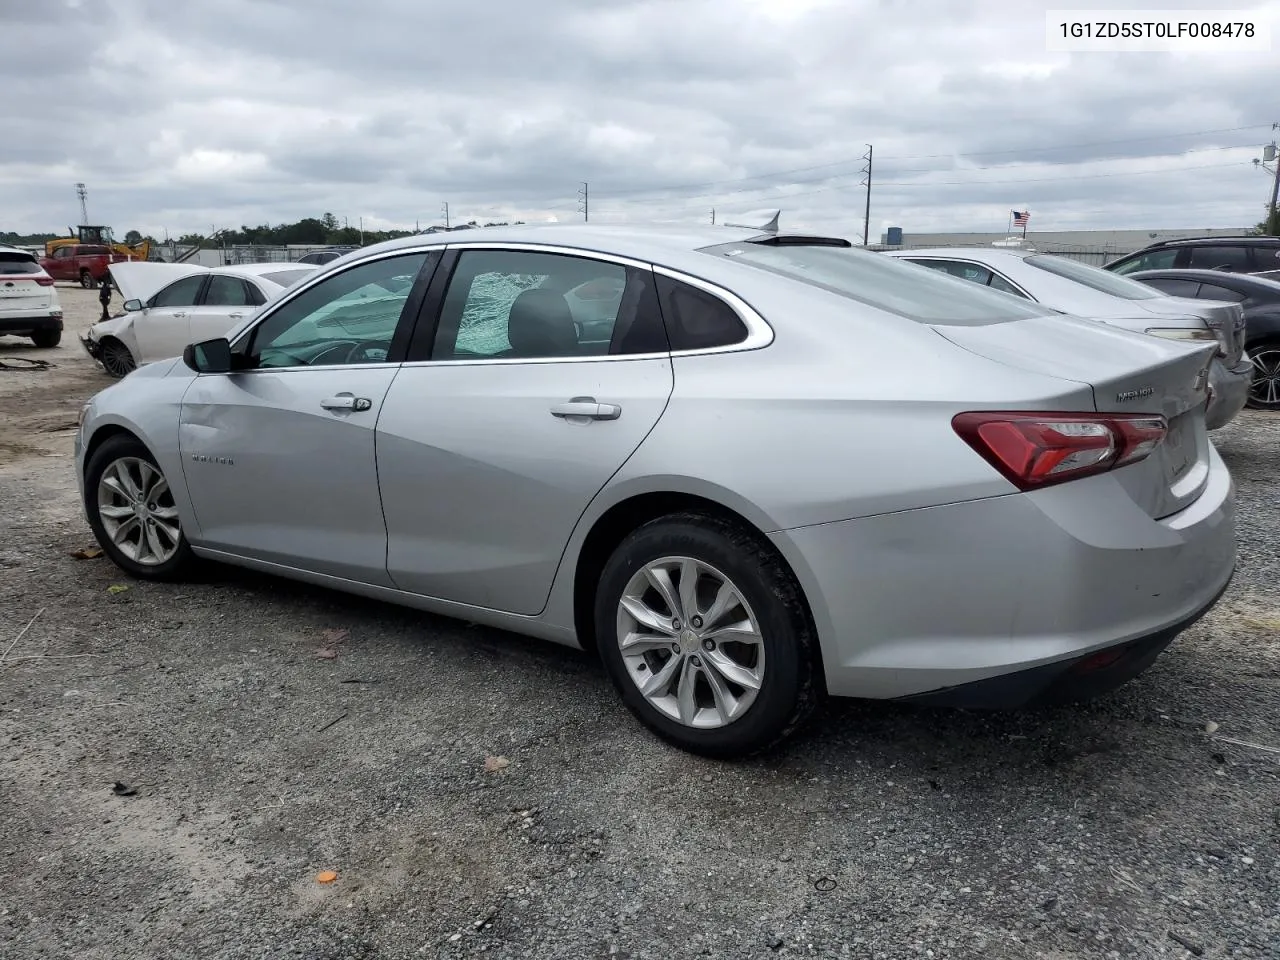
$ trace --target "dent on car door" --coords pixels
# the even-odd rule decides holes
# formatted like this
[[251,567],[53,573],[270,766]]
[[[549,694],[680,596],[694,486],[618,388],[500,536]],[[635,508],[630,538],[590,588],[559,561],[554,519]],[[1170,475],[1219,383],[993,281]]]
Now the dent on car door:
[[233,373],[199,375],[183,397],[180,442],[187,486],[200,531],[199,545],[226,553],[376,585],[391,585],[386,573],[386,529],[379,497],[373,434],[388,389],[397,374],[420,299],[411,300],[416,276],[422,285],[438,257],[418,252],[383,257],[353,265],[279,303],[235,340]]
[[600,259],[504,249],[465,249],[450,253],[431,294],[438,305],[434,336],[415,341],[409,361],[389,391],[378,427],[378,472],[388,530],[388,570],[397,587],[426,596],[526,615],[541,612],[571,532],[592,499],[637,448],[665,410],[674,380],[651,271]]

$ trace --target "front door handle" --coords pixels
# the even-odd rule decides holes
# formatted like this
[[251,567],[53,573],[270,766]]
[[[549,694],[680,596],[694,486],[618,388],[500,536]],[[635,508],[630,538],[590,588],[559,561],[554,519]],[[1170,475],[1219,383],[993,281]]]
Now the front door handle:
[[370,399],[357,397],[350,394],[341,394],[336,396],[323,399],[319,402],[322,408],[332,411],[354,411],[359,412],[371,409],[372,403]]
[[187,317],[187,312],[176,312],[172,315],[175,319],[179,319]]
[[559,418],[587,418],[597,420],[614,420],[620,418],[621,408],[618,404],[600,403],[592,397],[576,397],[567,402],[558,404],[551,408],[552,415]]
[[237,312],[229,314],[229,318],[237,320],[243,318],[243,313]]

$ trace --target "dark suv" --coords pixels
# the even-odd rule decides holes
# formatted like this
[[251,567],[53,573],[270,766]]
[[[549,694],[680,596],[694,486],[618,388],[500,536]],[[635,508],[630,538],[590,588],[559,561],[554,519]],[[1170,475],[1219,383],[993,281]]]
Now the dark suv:
[[1123,274],[1144,270],[1189,269],[1204,269],[1235,273],[1258,273],[1280,270],[1280,237],[1241,236],[1231,237],[1194,238],[1163,241],[1156,243],[1104,265],[1105,269]]

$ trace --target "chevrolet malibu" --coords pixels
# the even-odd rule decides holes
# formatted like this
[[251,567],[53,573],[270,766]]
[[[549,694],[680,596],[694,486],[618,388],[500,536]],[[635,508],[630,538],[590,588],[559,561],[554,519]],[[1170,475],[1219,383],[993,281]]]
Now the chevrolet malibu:
[[1232,478],[1205,434],[1206,380],[1215,345],[1162,340],[1079,319],[830,239],[717,227],[666,229],[556,225],[410,237],[359,250],[319,270],[230,332],[138,370],[94,397],[82,412],[75,459],[88,519],[105,553],[137,578],[180,579],[199,561],[222,561],[597,651],[627,706],[658,735],[689,751],[728,758],[763,749],[795,730],[824,694],[991,708],[1081,698],[1111,689],[1144,669],[1226,589],[1235,561]]

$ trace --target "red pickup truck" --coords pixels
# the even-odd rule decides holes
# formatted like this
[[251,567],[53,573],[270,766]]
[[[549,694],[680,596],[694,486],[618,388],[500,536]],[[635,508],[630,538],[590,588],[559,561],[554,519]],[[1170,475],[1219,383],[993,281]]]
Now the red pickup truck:
[[94,288],[104,279],[111,264],[128,261],[130,257],[112,252],[110,248],[104,245],[68,244],[54,248],[52,255],[41,258],[40,264],[47,273],[56,280],[77,281],[86,289]]

